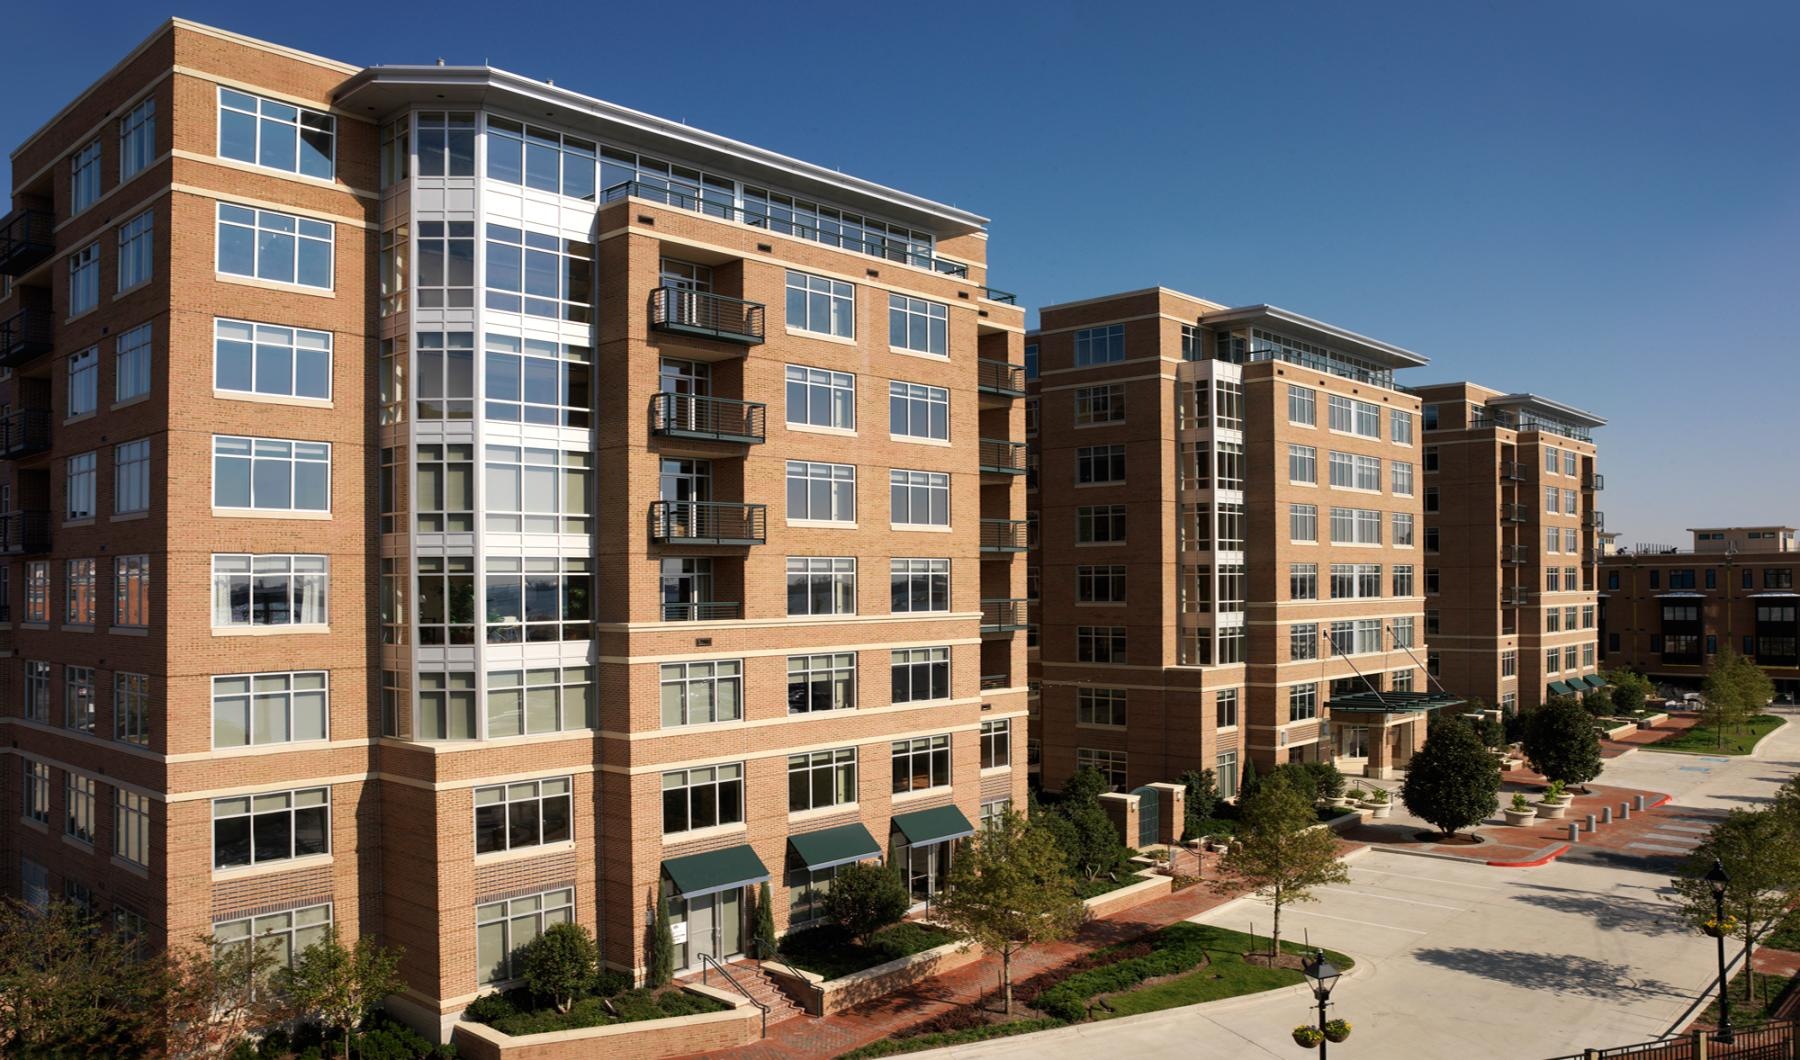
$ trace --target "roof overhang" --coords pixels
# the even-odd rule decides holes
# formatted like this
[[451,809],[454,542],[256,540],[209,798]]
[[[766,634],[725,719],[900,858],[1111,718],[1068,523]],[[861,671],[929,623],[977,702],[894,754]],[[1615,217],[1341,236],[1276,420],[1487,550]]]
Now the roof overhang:
[[1392,368],[1418,367],[1430,363],[1426,356],[1308,317],[1266,303],[1203,314],[1200,321],[1209,327],[1258,326]]
[[503,108],[527,119],[539,117],[612,143],[755,181],[764,181],[783,190],[819,196],[835,205],[865,209],[891,220],[919,225],[943,236],[985,230],[986,217],[696,128],[489,66],[372,66],[349,78],[335,96],[337,106],[382,117],[411,105]]
[[1439,709],[1461,705],[1465,702],[1463,698],[1446,693],[1434,692],[1367,691],[1336,697],[1328,701],[1327,708],[1331,713],[1423,713]]
[[1516,393],[1489,399],[1484,403],[1491,407],[1509,408],[1542,413],[1547,417],[1582,427],[1595,428],[1606,426],[1606,420],[1582,409],[1531,393]]

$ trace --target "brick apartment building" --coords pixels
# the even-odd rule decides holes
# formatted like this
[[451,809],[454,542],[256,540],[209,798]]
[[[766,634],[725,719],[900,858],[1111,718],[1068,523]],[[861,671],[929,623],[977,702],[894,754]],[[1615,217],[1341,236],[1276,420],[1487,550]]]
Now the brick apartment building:
[[1772,678],[1778,693],[1793,699],[1800,692],[1800,593],[1794,586],[1800,551],[1793,526],[1693,528],[1690,548],[1644,543],[1626,545],[1600,559],[1600,654],[1605,666],[1638,669],[1657,681],[1698,690],[1714,657],[1726,645],[1752,660]]
[[1282,762],[1333,759],[1345,770],[1383,776],[1401,768],[1424,739],[1424,712],[1449,700],[1427,686],[1424,664],[1419,400],[1394,382],[1396,371],[1425,364],[1425,357],[1285,310],[1261,305],[1235,309],[1161,287],[1046,307],[1026,347],[1035,544],[1030,578],[1036,616],[1034,746],[1045,787],[1055,789],[1078,767],[1094,765],[1122,791],[1207,767],[1233,792],[1246,760],[1265,770]]
[[778,930],[809,921],[837,865],[875,857],[897,861],[921,898],[942,882],[952,841],[1024,794],[1025,646],[1023,312],[985,281],[986,222],[978,215],[486,66],[351,66],[183,21],[166,24],[13,152],[13,210],[0,225],[0,403],[0,650],[4,655],[4,889],[37,902],[64,896],[160,943],[209,934],[297,950],[330,924],[405,947],[403,1015],[439,1030],[475,995],[510,979],[509,953],[548,923],[571,918],[595,929],[608,966],[640,973],[658,891],[672,898],[682,968],[740,950],[747,892],[770,880]]
[[1424,574],[1426,632],[1434,675],[1450,693],[1508,711],[1536,707],[1551,695],[1577,693],[1604,683],[1597,673],[1597,596],[1595,580],[1604,515],[1594,507],[1604,479],[1597,471],[1592,432],[1606,421],[1578,408],[1530,393],[1508,394],[1467,382],[1423,386],[1416,391],[1423,404]]

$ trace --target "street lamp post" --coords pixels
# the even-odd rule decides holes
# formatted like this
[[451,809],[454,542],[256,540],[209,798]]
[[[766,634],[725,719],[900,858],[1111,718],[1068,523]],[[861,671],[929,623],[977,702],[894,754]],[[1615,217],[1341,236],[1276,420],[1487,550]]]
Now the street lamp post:
[[1715,918],[1719,988],[1720,1018],[1715,1040],[1727,1044],[1733,1043],[1734,1037],[1731,1022],[1730,1003],[1725,956],[1725,897],[1730,880],[1721,860],[1715,859],[1713,866],[1704,877],[1709,886],[1715,902]]
[[1310,981],[1314,995],[1318,1003],[1318,1027],[1321,1037],[1318,1045],[1320,1060],[1326,1060],[1329,1041],[1325,1036],[1330,993],[1342,972],[1326,959],[1322,950],[1317,950],[1313,959],[1303,962],[1303,974]]

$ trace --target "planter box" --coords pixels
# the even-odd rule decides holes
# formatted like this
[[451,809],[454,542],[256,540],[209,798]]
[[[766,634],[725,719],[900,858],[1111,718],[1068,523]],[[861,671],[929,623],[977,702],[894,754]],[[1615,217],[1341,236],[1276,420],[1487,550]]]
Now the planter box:
[[1533,809],[1517,810],[1508,808],[1503,810],[1506,822],[1510,826],[1528,826],[1538,817],[1537,811]]
[[1536,816],[1545,819],[1563,819],[1569,804],[1561,802],[1553,804],[1548,802],[1539,802],[1536,811]]
[[1616,725],[1603,731],[1607,739],[1617,740],[1638,730],[1640,726],[1636,720],[1627,723]]
[[1650,729],[1668,720],[1669,715],[1665,713],[1657,713],[1645,717],[1638,720],[1636,724],[1638,729]]
[[733,1004],[732,1010],[521,1036],[509,1036],[488,1025],[463,1021],[454,1024],[452,1039],[460,1056],[474,1060],[576,1060],[605,1054],[610,1060],[634,1060],[707,1052],[744,1046],[761,1039],[762,1013],[745,996],[700,985],[689,985],[683,989]]
[[1156,900],[1171,893],[1174,879],[1166,875],[1139,872],[1140,881],[1094,897],[1082,900],[1090,918],[1100,918]]
[[[924,979],[963,967],[982,959],[986,951],[978,945],[960,941],[950,943],[832,980],[825,980],[813,973],[801,972],[804,982],[796,982],[793,974],[776,962],[765,962],[760,967],[791,997],[804,1005],[808,1014],[818,1016],[829,1015],[872,999],[883,997]],[[1132,888],[1125,888],[1101,897],[1110,898]],[[1172,881],[1162,877],[1164,894]],[[692,1053],[700,1050],[678,1050]]]

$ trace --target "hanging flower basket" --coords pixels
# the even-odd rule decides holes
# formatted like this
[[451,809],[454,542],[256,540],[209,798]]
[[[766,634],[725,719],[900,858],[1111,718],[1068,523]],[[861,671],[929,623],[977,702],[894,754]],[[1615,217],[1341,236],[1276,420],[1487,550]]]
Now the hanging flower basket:
[[1325,1040],[1325,1036],[1318,1028],[1308,1025],[1301,1025],[1295,1027],[1291,1033],[1296,1044],[1303,1048],[1310,1049],[1316,1049],[1321,1042]]
[[1739,926],[1735,917],[1728,916],[1721,920],[1714,918],[1710,918],[1701,925],[1701,930],[1706,936],[1714,938],[1728,937],[1734,934]]
[[1332,1019],[1325,1024],[1323,1032],[1325,1038],[1332,1043],[1343,1043],[1351,1034],[1351,1025],[1348,1021],[1341,1019]]

